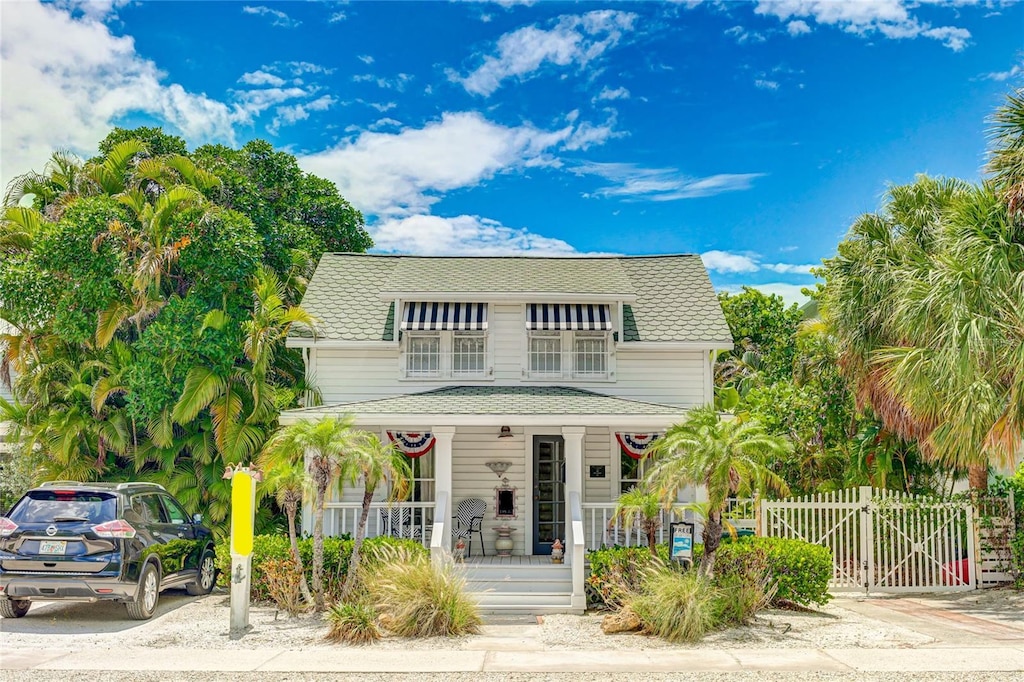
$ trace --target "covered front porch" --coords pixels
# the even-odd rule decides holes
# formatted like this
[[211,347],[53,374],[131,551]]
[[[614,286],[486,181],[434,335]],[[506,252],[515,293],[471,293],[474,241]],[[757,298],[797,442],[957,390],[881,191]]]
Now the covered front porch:
[[[615,499],[642,475],[641,458],[623,453],[622,434],[643,437],[663,430],[682,416],[683,408],[624,399],[566,387],[478,386],[449,388],[385,399],[291,411],[281,421],[350,415],[358,427],[391,439],[409,454],[414,477],[413,499],[387,504],[384,490],[373,504],[367,526],[367,536],[388,535],[419,540],[438,559],[454,551],[457,537],[464,539],[466,561],[472,566],[498,566],[512,570],[550,566],[552,546],[557,539],[564,548],[564,565],[571,574],[571,611],[585,607],[583,584],[585,551],[610,544],[645,544],[635,528],[623,528],[614,518]],[[361,490],[344,490],[325,508],[325,532],[335,535],[354,533],[361,510]],[[472,520],[461,513],[475,499],[484,510]],[[312,528],[307,504],[303,530]]]

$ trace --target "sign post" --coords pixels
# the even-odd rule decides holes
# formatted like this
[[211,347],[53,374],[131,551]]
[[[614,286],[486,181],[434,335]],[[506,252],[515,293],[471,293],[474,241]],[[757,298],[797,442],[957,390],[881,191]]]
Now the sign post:
[[693,523],[687,522],[674,522],[670,524],[670,535],[671,539],[670,556],[671,560],[680,563],[685,562],[692,567],[693,557],[693,539],[695,527]]
[[231,524],[230,547],[231,560],[230,589],[230,631],[232,635],[239,636],[245,633],[249,626],[250,586],[251,580],[251,559],[254,531],[255,497],[255,484],[260,478],[259,472],[248,467],[237,466],[233,470],[230,466],[225,470],[224,479],[231,479]]

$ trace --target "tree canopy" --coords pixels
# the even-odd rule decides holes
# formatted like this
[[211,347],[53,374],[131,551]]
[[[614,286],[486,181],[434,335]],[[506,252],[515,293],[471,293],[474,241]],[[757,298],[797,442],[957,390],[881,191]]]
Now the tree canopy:
[[252,458],[275,427],[278,412],[308,393],[300,356],[283,345],[291,324],[316,325],[296,304],[317,260],[326,249],[362,251],[372,244],[359,213],[339,195],[333,183],[302,172],[294,157],[257,140],[238,150],[208,145],[188,154],[184,141],[157,128],[116,129],[99,142],[100,155],[85,162],[65,152],[56,152],[42,172],[27,172],[8,186],[0,229],[0,315],[14,330],[0,337],[0,377],[13,377],[14,404],[0,405],[15,424],[24,448],[38,447],[45,473],[53,477],[82,479],[142,477],[160,481],[216,523],[226,516],[227,489],[219,479],[224,466]]

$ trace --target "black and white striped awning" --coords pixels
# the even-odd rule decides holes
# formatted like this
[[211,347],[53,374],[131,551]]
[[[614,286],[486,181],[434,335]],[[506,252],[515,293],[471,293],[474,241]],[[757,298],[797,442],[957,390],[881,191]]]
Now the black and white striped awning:
[[487,303],[425,302],[407,302],[404,306],[400,327],[403,331],[483,331],[487,329]]
[[568,330],[611,331],[612,323],[609,306],[602,304],[528,304],[526,326],[528,330]]

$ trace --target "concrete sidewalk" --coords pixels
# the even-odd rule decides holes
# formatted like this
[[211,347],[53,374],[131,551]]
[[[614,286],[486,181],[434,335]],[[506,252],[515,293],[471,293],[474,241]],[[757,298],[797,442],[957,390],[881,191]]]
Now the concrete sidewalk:
[[4,648],[0,651],[0,671],[94,671],[201,672],[205,673],[250,672],[270,673],[327,672],[394,673],[548,672],[556,665],[558,672],[646,673],[685,672],[910,672],[1003,672],[1024,671],[1024,643],[1008,646],[939,646],[908,649],[700,649],[673,651],[595,651],[553,652],[502,650],[424,651],[382,651],[369,648],[324,649],[224,649],[152,648],[77,651]]

